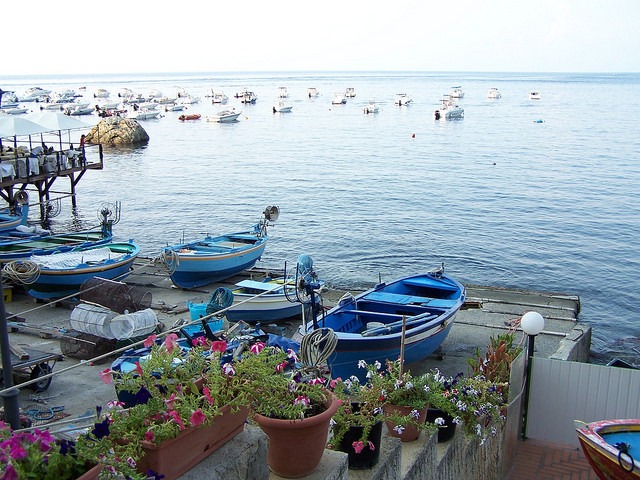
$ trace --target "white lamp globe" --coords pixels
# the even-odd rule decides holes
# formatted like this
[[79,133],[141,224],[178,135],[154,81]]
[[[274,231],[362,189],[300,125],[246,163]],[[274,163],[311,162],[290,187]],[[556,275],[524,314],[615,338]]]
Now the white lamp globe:
[[541,314],[535,311],[531,311],[524,314],[521,319],[521,326],[524,332],[529,335],[534,336],[540,333],[544,328],[545,321]]

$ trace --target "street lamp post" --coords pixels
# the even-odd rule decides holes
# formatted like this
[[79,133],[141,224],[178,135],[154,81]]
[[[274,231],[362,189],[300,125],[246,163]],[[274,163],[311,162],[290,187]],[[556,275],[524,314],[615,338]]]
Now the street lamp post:
[[545,322],[543,316],[537,312],[531,311],[524,314],[521,319],[520,325],[523,330],[528,336],[527,359],[526,380],[524,396],[524,411],[522,431],[522,440],[526,439],[526,431],[528,412],[532,364],[534,349],[534,342],[535,338],[544,328]]

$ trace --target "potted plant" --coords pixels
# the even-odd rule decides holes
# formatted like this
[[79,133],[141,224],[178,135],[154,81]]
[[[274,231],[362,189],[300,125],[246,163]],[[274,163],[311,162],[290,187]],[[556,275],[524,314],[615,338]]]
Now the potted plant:
[[514,342],[514,331],[511,330],[506,333],[495,336],[491,336],[485,352],[481,353],[480,349],[476,348],[475,355],[471,358],[467,359],[472,376],[482,375],[485,379],[498,385],[502,392],[505,400],[508,398],[508,390],[510,378],[511,364],[522,351],[522,345]]
[[432,397],[435,393],[430,385],[432,379],[427,375],[413,376],[410,371],[402,368],[401,359],[393,361],[387,359],[384,371],[379,369],[379,362],[373,365],[377,368],[368,370],[368,378],[374,388],[381,391],[381,396],[386,399],[383,407],[385,414],[385,421],[390,435],[399,438],[403,441],[412,441],[418,438],[421,430],[432,428],[426,422],[428,408]]
[[243,379],[242,397],[249,400],[253,419],[269,438],[268,457],[269,468],[277,475],[288,478],[295,478],[307,475],[316,469],[322,457],[328,434],[330,419],[340,405],[336,397],[324,387],[325,379],[305,374],[301,369],[297,368],[298,360],[294,352],[290,350],[286,352],[279,347],[267,346],[263,343],[255,343],[241,360],[229,366],[237,377]]
[[79,436],[75,441],[58,439],[46,430],[36,429],[13,432],[9,426],[0,420],[0,469],[2,480],[17,480],[25,478],[35,478],[45,480],[95,480],[102,472],[102,477],[114,477],[136,479],[146,478],[136,472],[134,463],[128,458],[114,456],[110,448],[110,442],[105,438],[110,434],[103,421],[96,422],[89,431]]
[[[185,354],[176,342],[176,337],[169,334],[162,343],[157,343],[153,335],[144,343],[152,348],[150,353],[136,362],[134,370],[116,373],[116,390],[125,389],[129,392],[135,392],[135,404],[127,409],[122,401],[110,402],[111,409],[107,415],[111,438],[117,439],[111,444],[116,456],[123,458],[132,458],[136,463],[138,472],[152,471],[168,479],[178,477],[242,430],[248,414],[246,408],[242,410],[244,397],[237,394],[237,380],[221,367],[220,360],[227,347],[225,342],[208,342],[203,336],[196,339],[196,344]],[[110,381],[112,372],[107,370],[102,373],[103,380]],[[165,449],[178,449],[179,454],[164,453]]]
[[367,369],[367,381],[363,384],[357,376],[344,380],[340,378],[331,381],[329,385],[341,403],[331,422],[331,437],[327,448],[343,451],[349,455],[349,469],[365,469],[370,468],[378,462],[384,414],[383,408],[386,398],[383,389],[370,381],[371,376],[378,375],[381,366],[379,362],[369,365],[362,360],[358,364],[359,368]]

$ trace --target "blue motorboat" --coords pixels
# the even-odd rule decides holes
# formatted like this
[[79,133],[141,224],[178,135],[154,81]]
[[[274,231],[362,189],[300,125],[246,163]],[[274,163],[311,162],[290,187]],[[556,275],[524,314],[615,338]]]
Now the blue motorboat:
[[175,286],[186,289],[196,288],[226,279],[244,270],[253,267],[264,252],[268,238],[267,229],[269,222],[273,222],[278,218],[279,210],[277,206],[268,206],[263,213],[264,218],[259,221],[251,230],[217,236],[207,236],[199,240],[167,246],[163,249],[162,257],[170,272],[170,278]]
[[79,292],[82,284],[89,279],[96,277],[112,280],[120,280],[128,275],[135,259],[140,251],[140,247],[130,240],[129,242],[116,242],[95,246],[74,248],[70,251],[45,255],[33,255],[27,260],[15,260],[4,265],[3,272],[13,280],[26,285],[28,289],[28,294],[39,299],[51,299],[65,297]]
[[378,361],[384,366],[386,360],[397,360],[404,344],[404,362],[409,364],[423,360],[435,352],[446,338],[465,299],[465,288],[459,282],[444,274],[444,266],[431,272],[402,278],[389,283],[380,283],[373,288],[356,296],[345,295],[334,308],[316,316],[314,321],[305,325],[306,334],[318,328],[331,328],[337,336],[337,346],[327,361],[332,378],[348,378],[355,375],[363,381],[367,371],[357,366],[362,359],[369,364]]
[[20,191],[16,193],[15,197],[9,206],[0,210],[0,232],[4,232],[12,230],[21,225],[26,225],[28,218],[29,209],[28,194],[24,191]]

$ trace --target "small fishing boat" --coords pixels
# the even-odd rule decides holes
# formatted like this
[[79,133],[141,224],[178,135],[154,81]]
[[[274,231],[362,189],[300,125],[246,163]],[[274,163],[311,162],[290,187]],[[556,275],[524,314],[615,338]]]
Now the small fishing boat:
[[464,98],[464,93],[461,87],[462,86],[453,86],[452,89],[450,93],[451,98],[460,98],[458,99]]
[[273,109],[273,113],[287,113],[292,111],[293,106],[290,104],[284,101],[278,101],[274,104]]
[[587,460],[598,477],[603,480],[640,480],[640,419],[615,419],[613,420],[605,420],[588,423],[576,422],[576,429],[579,441]]
[[495,87],[490,87],[487,93],[487,98],[490,99],[500,99],[502,96],[500,91]]
[[78,247],[66,252],[43,255],[33,255],[26,260],[15,260],[4,265],[3,273],[13,280],[29,287],[28,294],[39,299],[51,299],[64,297],[78,293],[83,283],[91,278],[96,277],[112,280],[119,280],[127,276],[135,259],[140,251],[140,247],[131,241],[119,243],[114,242],[102,245],[85,247]]
[[335,105],[346,104],[347,100],[345,94],[341,92],[335,92],[332,100],[332,104]]
[[278,87],[278,91],[277,96],[279,98],[288,98],[289,95],[287,87]]
[[206,120],[210,122],[225,123],[232,123],[238,121],[239,116],[241,115],[242,111],[236,111],[234,107],[233,109],[229,110],[223,110],[212,116],[207,116]]
[[182,116],[181,114],[178,118],[180,121],[197,120],[201,118],[201,115],[199,114],[187,114],[189,115],[184,114]]
[[170,272],[170,278],[175,286],[186,289],[195,288],[226,279],[246,269],[253,267],[264,251],[268,239],[267,228],[270,222],[275,222],[280,214],[277,206],[268,206],[263,213],[263,218],[248,231],[227,234],[213,237],[207,236],[202,239],[168,246],[163,249],[162,257]]
[[430,272],[398,279],[389,283],[381,283],[369,290],[356,296],[346,294],[337,305],[326,313],[322,312],[311,322],[306,322],[304,334],[319,328],[331,328],[337,336],[337,346],[327,361],[333,378],[348,378],[354,374],[363,380],[367,370],[358,368],[359,361],[363,360],[370,364],[378,361],[384,365],[387,359],[396,360],[403,346],[405,362],[409,364],[423,360],[433,353],[446,338],[465,299],[465,287],[444,273],[444,266]]
[[307,94],[309,98],[313,98],[314,97],[319,96],[319,92],[317,88],[313,87],[309,87],[307,90]]
[[397,93],[396,96],[394,103],[399,106],[406,106],[412,103],[412,99],[408,94],[404,93]]
[[345,96],[349,98],[352,98],[356,96],[355,90],[356,89],[352,87],[348,87],[345,92]]
[[379,108],[377,104],[373,101],[369,101],[369,103],[363,108],[363,112],[366,114],[370,114],[377,113],[379,112]]
[[531,91],[529,94],[529,99],[532,100],[540,100],[540,93],[537,91]]
[[256,322],[269,323],[288,318],[301,315],[303,306],[296,294],[296,286],[282,278],[272,279],[267,277],[261,281],[249,280],[249,279],[238,282],[232,290],[233,302],[230,308],[224,312],[229,321],[236,321],[241,320],[251,323]]
[[103,208],[100,212],[102,219],[100,229],[92,229],[83,231],[67,232],[55,234],[47,230],[22,225],[8,231],[0,231],[0,264],[19,259],[26,259],[33,255],[41,255],[69,251],[77,247],[85,248],[105,244],[111,242],[113,237],[112,228],[114,223],[118,223],[120,216],[119,204],[114,208]]
[[28,197],[25,191],[19,191],[13,205],[2,209],[0,209],[0,232],[5,232],[14,229],[19,226],[27,224],[29,210]]

